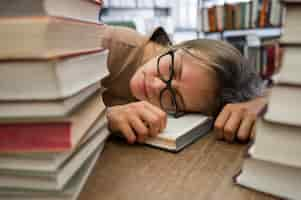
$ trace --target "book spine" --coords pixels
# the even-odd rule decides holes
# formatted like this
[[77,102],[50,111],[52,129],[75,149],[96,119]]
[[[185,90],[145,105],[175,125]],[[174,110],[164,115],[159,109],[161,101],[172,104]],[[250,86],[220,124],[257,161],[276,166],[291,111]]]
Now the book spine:
[[72,145],[71,138],[71,129],[69,121],[64,123],[32,123],[4,124],[0,124],[0,153],[36,152],[53,152],[64,151],[70,149]]

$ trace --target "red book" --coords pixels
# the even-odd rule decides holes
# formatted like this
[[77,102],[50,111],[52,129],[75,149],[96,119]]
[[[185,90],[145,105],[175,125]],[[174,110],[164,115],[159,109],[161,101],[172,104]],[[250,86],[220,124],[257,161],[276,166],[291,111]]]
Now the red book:
[[81,105],[72,113],[68,116],[62,119],[48,119],[45,121],[36,121],[33,119],[30,121],[4,122],[0,122],[0,152],[6,152],[10,153],[15,152],[59,152],[69,150],[73,148],[78,144],[85,134],[101,115],[105,109],[100,92],[97,92],[82,105]]
[[268,46],[267,49],[267,66],[266,75],[267,77],[271,77],[273,74],[275,70],[275,47],[274,45],[272,46]]

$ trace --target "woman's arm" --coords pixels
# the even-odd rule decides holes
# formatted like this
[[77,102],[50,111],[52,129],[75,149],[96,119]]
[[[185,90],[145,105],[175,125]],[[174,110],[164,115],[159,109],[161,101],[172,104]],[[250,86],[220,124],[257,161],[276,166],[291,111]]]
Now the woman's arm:
[[218,140],[219,139],[223,139],[229,142],[233,142],[236,139],[242,142],[248,141],[254,134],[254,126],[257,118],[261,113],[267,104],[267,95],[262,97],[258,97],[249,101],[240,103],[227,104],[222,110],[218,116],[216,120],[214,125]]

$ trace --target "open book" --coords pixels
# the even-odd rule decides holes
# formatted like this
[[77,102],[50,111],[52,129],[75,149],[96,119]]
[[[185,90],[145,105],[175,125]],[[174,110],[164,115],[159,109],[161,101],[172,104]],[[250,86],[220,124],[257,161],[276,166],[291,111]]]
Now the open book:
[[177,152],[181,150],[188,145],[193,142],[200,137],[208,133],[212,126],[213,122],[213,118],[199,114],[188,114],[178,118],[174,118],[168,115],[168,120],[166,129],[160,134],[157,137],[151,138],[145,141],[146,144],[163,149],[170,151]]

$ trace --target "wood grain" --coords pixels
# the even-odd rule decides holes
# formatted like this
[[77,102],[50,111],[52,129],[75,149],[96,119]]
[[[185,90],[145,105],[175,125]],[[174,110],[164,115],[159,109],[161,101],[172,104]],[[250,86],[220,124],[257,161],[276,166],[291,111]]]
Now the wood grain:
[[234,184],[232,178],[239,170],[243,160],[243,156],[247,147],[246,145],[236,144],[229,144],[216,140],[213,134],[209,134],[182,151],[176,154],[167,152],[141,145],[128,145],[122,141],[114,139],[110,139],[107,143],[105,149],[79,198],[81,200],[97,200],[101,199],[110,200],[131,200],[135,199],[152,200],[156,199],[163,200],[181,200],[185,199],[194,200],[262,200],[276,200],[276,198],[254,191],[243,188]]

